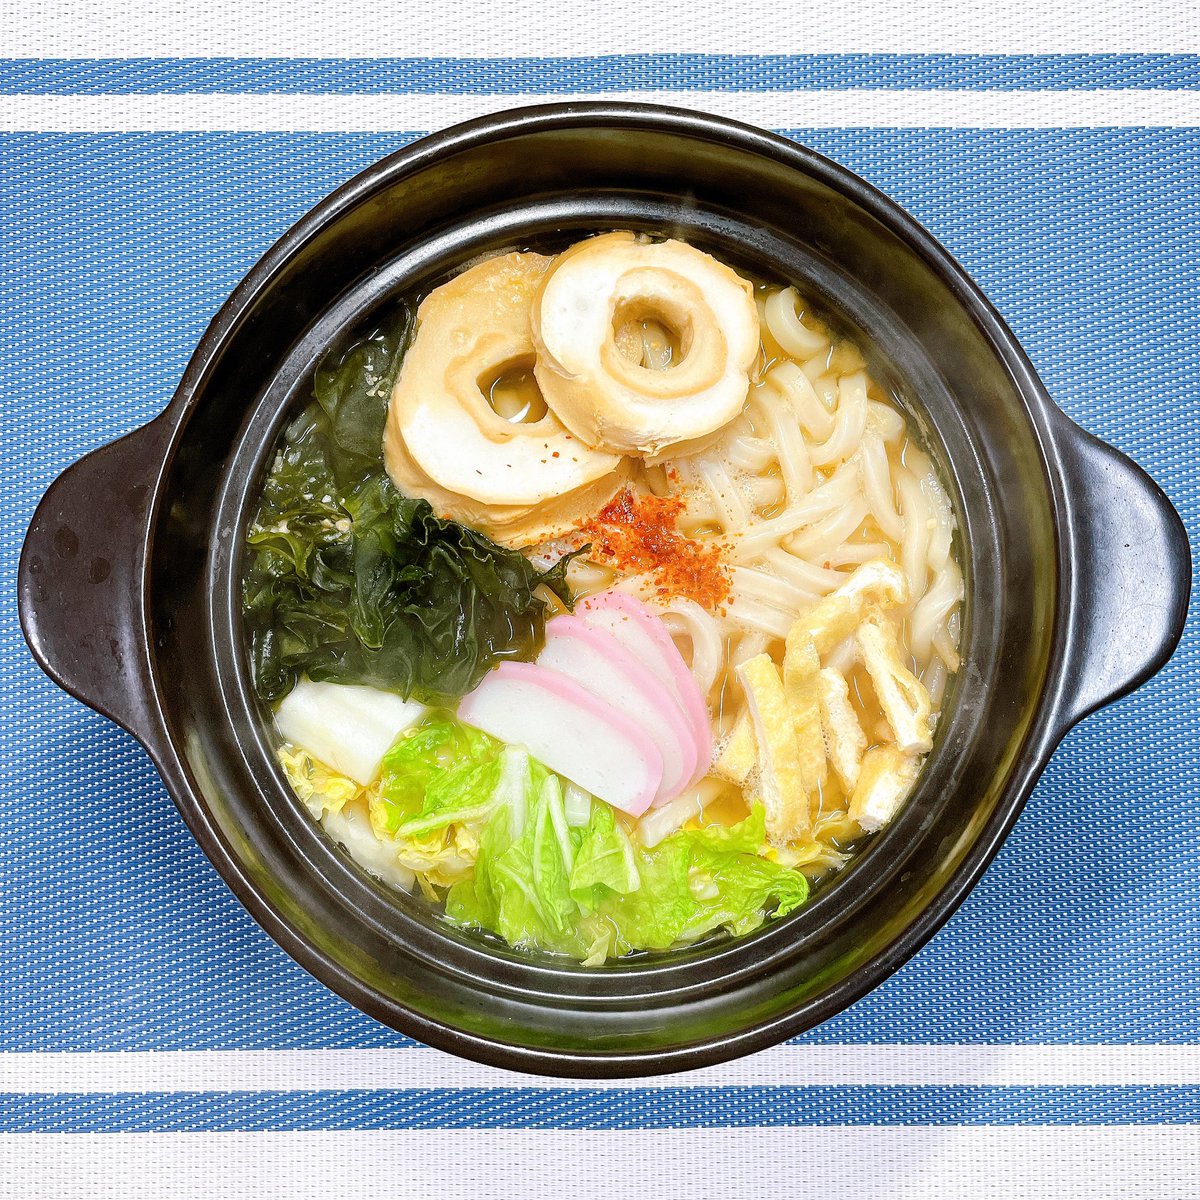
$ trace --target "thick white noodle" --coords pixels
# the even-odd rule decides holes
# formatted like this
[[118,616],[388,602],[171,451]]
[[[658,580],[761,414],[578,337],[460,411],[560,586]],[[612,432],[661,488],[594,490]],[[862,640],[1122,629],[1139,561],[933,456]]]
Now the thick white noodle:
[[828,339],[821,334],[805,326],[798,310],[799,300],[795,288],[784,288],[767,298],[764,311],[765,322],[771,335],[787,354],[795,358],[804,359],[817,354],[828,348]]
[[910,592],[910,604],[916,602],[924,592],[928,576],[928,552],[931,514],[928,503],[916,478],[906,469],[897,472],[896,482],[900,497],[900,508],[903,524],[900,562],[907,578]]
[[867,427],[877,432],[884,442],[891,444],[901,441],[907,431],[905,419],[901,412],[876,400],[868,400],[867,408]]
[[947,664],[939,657],[932,659],[920,678],[928,691],[932,703],[935,707],[940,705],[948,680],[948,673]]
[[769,475],[754,475],[737,481],[750,507],[755,510],[769,508],[782,504],[787,497],[788,489],[785,480],[777,476]]
[[760,559],[773,569],[775,573],[811,594],[811,604],[845,582],[845,574],[810,562],[791,553],[781,545],[776,545],[764,552]]
[[865,373],[857,372],[838,381],[838,406],[834,421],[834,429],[827,440],[810,448],[810,459],[816,466],[821,467],[846,460],[859,449],[866,426],[867,406],[867,381]]
[[827,555],[825,560],[833,567],[856,566],[868,561],[881,558],[886,559],[892,557],[892,548],[889,544],[880,542],[864,542],[862,543],[845,543]]
[[837,407],[839,400],[839,382],[837,376],[828,372],[826,361],[823,357],[820,361],[814,360],[803,367],[805,373],[809,378],[816,393],[828,410],[833,411]]
[[957,649],[957,640],[951,620],[947,620],[938,630],[932,640],[932,645],[937,658],[931,661],[931,668],[934,661],[938,661],[949,671],[957,671],[960,665],[960,656]]
[[760,632],[754,632],[737,637],[732,641],[729,656],[729,665],[731,670],[743,664],[752,658],[766,651],[770,643],[769,636]]
[[713,507],[719,516],[726,532],[744,529],[749,523],[751,513],[744,494],[734,482],[725,464],[719,459],[700,456],[696,466],[700,480],[708,492]]
[[[761,405],[771,432],[771,437],[789,500],[798,500],[812,489],[814,479],[813,467],[802,431],[794,415],[781,405],[769,401]],[[814,395],[813,402],[819,406]]]
[[767,520],[755,523],[742,531],[727,531],[736,535],[730,550],[736,561],[749,561],[757,558],[772,547],[782,544],[789,536],[830,516],[834,516],[861,495],[858,461],[844,464],[825,482],[816,487],[798,502],[791,504],[781,513]]
[[843,674],[848,673],[856,663],[857,657],[857,647],[853,637],[848,637],[836,646],[826,657],[824,661],[825,665]]
[[608,588],[613,582],[613,572],[604,566],[587,562],[580,558],[576,558],[568,565],[568,579],[573,593],[582,598]]
[[663,610],[663,618],[673,636],[686,638],[690,643],[690,667],[703,693],[708,694],[715,684],[723,663],[724,653],[722,631],[718,619],[693,600],[681,597],[673,599]]
[[732,587],[735,595],[752,597],[780,610],[785,614],[793,614],[808,606],[812,599],[811,594],[790,581],[772,572],[754,567],[734,566],[730,572]]
[[839,510],[790,537],[786,543],[788,549],[793,553],[811,560],[824,561],[833,550],[844,543],[859,528],[869,511],[866,499],[859,493]]
[[764,633],[777,638],[785,638],[795,620],[795,615],[782,612],[778,609],[753,598],[735,592],[726,607],[726,613],[729,620],[744,630]]
[[943,627],[950,613],[963,599],[963,585],[959,567],[949,560],[944,567],[936,574],[932,585],[915,606],[910,617],[910,646],[913,654],[919,662],[927,661],[933,651],[933,639]]
[[804,432],[818,441],[828,438],[833,429],[834,422],[833,415],[818,395],[811,381],[799,365],[793,362],[781,362],[772,367],[764,377],[766,383],[772,385],[789,403]]
[[646,848],[651,848],[682,827],[690,818],[702,816],[703,810],[725,790],[719,781],[706,777],[694,788],[690,789],[662,807],[651,810],[639,820],[637,831],[639,840]]
[[893,541],[899,541],[903,533],[903,522],[895,507],[893,482],[884,442],[881,435],[869,428],[863,437],[860,451],[863,487],[872,514],[883,533]]
[[763,471],[776,459],[777,451],[769,439],[743,434],[729,439],[726,455],[729,462],[733,467],[749,471]]

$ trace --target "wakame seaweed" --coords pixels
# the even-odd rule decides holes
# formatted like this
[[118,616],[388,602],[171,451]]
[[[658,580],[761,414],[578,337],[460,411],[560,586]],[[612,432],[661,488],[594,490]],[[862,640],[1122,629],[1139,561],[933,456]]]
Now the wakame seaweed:
[[257,692],[269,703],[284,697],[300,678],[370,685],[433,704],[444,704],[470,691],[495,662],[504,658],[532,658],[542,643],[547,608],[533,590],[544,583],[569,604],[565,573],[569,555],[543,573],[518,551],[500,547],[478,532],[435,516],[427,500],[406,498],[394,488],[383,467],[382,440],[392,386],[412,333],[412,315],[406,311],[342,351],[329,353],[314,373],[312,402],[284,431],[247,536],[247,566],[243,582],[243,611]]

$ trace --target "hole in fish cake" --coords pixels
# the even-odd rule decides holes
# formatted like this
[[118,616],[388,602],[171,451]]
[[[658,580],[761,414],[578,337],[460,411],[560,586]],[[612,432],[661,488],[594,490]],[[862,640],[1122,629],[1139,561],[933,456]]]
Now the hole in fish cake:
[[679,365],[690,350],[691,332],[690,326],[681,329],[673,317],[659,310],[647,300],[639,298],[624,303],[617,308],[613,320],[613,335],[615,344],[624,358],[635,365],[651,370],[668,370]]
[[532,424],[545,417],[548,409],[534,375],[534,358],[530,356],[500,365],[479,379],[480,389],[492,410],[505,420],[513,424]]

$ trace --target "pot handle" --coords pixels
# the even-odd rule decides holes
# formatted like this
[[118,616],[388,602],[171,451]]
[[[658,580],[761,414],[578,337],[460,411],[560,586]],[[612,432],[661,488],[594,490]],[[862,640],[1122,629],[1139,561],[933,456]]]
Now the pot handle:
[[161,467],[172,425],[161,416],[145,426],[86,455],[58,476],[39,503],[25,538],[18,570],[18,606],[23,633],[36,661],[56,683],[148,744],[160,722],[150,699],[149,655],[143,614],[142,587],[153,487]]
[[1060,704],[1068,727],[1103,705],[1122,696],[1146,681],[1167,662],[1182,636],[1191,590],[1191,550],[1182,520],[1158,484],[1135,462],[1071,422],[1068,437],[1062,440],[1064,481],[1074,517],[1074,595],[1068,598],[1072,617]]

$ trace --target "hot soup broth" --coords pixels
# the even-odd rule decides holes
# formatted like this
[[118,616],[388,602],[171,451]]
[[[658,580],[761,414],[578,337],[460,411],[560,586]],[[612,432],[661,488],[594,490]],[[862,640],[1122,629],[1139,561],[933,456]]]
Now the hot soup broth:
[[247,538],[244,609],[256,689],[275,712],[282,769],[311,815],[368,872],[437,906],[446,920],[533,951],[566,954],[593,966],[618,956],[744,933],[806,904],[813,884],[836,872],[906,803],[925,760],[950,675],[956,671],[962,585],[949,496],[900,406],[872,379],[856,346],[835,337],[794,287],[752,282],[688,244],[619,232],[583,240],[559,255],[503,253],[474,265],[326,359],[314,377],[312,404],[284,431]]

